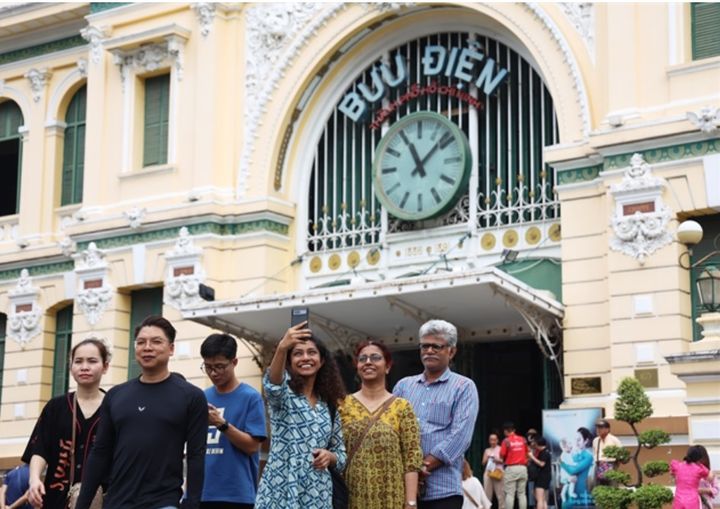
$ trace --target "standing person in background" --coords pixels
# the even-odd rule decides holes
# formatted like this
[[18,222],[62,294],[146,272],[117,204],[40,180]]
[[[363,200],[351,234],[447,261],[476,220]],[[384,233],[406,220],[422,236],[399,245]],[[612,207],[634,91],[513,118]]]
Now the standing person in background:
[[101,408],[101,423],[94,448],[87,462],[87,467],[76,509],[88,509],[93,496],[102,479],[109,477],[111,481],[104,503],[105,509],[166,509],[179,507],[182,494],[183,476],[183,453],[186,447],[187,473],[187,492],[183,507],[190,509],[198,509],[203,485],[204,463],[208,422],[208,406],[202,390],[169,371],[168,367],[170,358],[173,354],[176,331],[170,322],[161,316],[148,316],[134,331],[135,357],[142,371],[141,375],[109,390]]
[[526,492],[528,479],[527,464],[527,459],[529,450],[525,438],[515,434],[515,424],[509,421],[504,423],[503,430],[505,437],[501,446],[499,456],[496,461],[501,462],[505,465],[504,484],[506,496],[505,507],[508,509],[514,508],[515,498],[517,494],[519,509],[526,509],[527,505],[527,496]]
[[474,475],[469,463],[465,459],[463,462],[463,473],[462,480],[464,500],[462,509],[491,509],[492,505],[491,501],[486,495],[483,487],[479,480]]
[[[503,475],[503,467],[501,463],[496,462],[495,458],[499,457],[500,452],[499,435],[495,432],[491,432],[488,438],[489,447],[484,450],[482,462],[484,467],[483,484],[487,498],[492,501],[494,494],[498,502],[498,509],[504,509],[505,505],[505,495]],[[497,474],[498,469],[501,474]]]
[[470,445],[479,406],[479,399],[475,384],[471,379],[455,373],[448,367],[457,350],[457,328],[444,320],[431,320],[422,325],[419,331],[420,356],[424,367],[423,374],[403,378],[396,385],[392,393],[410,401],[420,422],[421,444],[424,456],[420,475],[425,487],[425,492],[418,503],[419,509],[461,509],[463,503],[462,474],[464,454]]
[[[109,366],[110,355],[105,344],[100,339],[88,338],[78,343],[71,349],[70,362],[70,373],[77,384],[77,390],[51,399],[42,410],[21,460],[29,464],[29,483],[28,500],[35,507],[46,509],[65,509],[71,476],[70,470],[73,430],[73,407],[77,405],[76,417],[77,421],[74,452],[75,462],[74,483],[83,481],[90,471],[85,466],[86,460],[94,445],[101,416],[99,410],[105,394],[100,388],[101,381]],[[44,481],[40,478],[47,467]]]
[[350,509],[413,509],[417,504],[418,473],[422,464],[422,454],[418,423],[410,403],[389,393],[386,388],[386,378],[392,366],[392,357],[389,349],[382,343],[369,340],[360,343],[355,350],[356,370],[361,382],[360,390],[346,397],[340,408],[343,434],[348,458],[345,470],[345,478],[348,484]]
[[32,509],[32,505],[28,501],[29,494],[28,490],[29,486],[29,466],[25,463],[7,472],[4,478],[4,482],[0,489],[0,509]]
[[234,369],[238,363],[236,339],[226,334],[212,334],[205,339],[201,346],[200,352],[203,359],[202,369],[210,379],[213,385],[204,391],[208,404],[208,415],[209,423],[203,492],[201,498],[200,509],[253,509],[257,488],[260,444],[266,439],[265,413],[263,399],[258,391],[237,379]]
[[672,509],[697,509],[701,507],[701,503],[699,489],[701,480],[707,478],[710,472],[708,468],[702,463],[703,453],[699,446],[691,446],[682,461],[672,460],[670,466],[670,473],[674,477],[676,486]]
[[528,458],[529,462],[535,466],[534,485],[534,496],[536,503],[536,509],[547,509],[547,493],[549,489],[551,481],[551,464],[552,460],[550,452],[547,449],[547,444],[545,438],[537,435],[534,439],[535,448],[529,453]]
[[608,421],[604,419],[599,419],[596,423],[595,427],[597,436],[593,440],[593,456],[595,463],[595,479],[596,485],[607,485],[611,483],[605,479],[605,473],[615,467],[615,459],[604,455],[604,448],[610,446],[622,447],[622,443],[617,437],[610,433],[610,425]]
[[332,480],[328,469],[334,467],[340,472],[344,469],[346,454],[337,406],[345,396],[344,386],[338,368],[327,347],[314,337],[306,321],[288,329],[276,348],[270,367],[263,377],[263,384],[271,422],[271,441],[268,459],[262,474],[254,509],[330,509],[332,505]]
[[720,494],[720,484],[715,474],[712,470],[708,453],[706,448],[701,445],[696,446],[700,449],[701,455],[700,463],[704,465],[709,471],[708,476],[700,481],[699,492],[701,497],[702,509],[712,509],[716,506],[720,506],[720,504],[716,503],[717,499]]

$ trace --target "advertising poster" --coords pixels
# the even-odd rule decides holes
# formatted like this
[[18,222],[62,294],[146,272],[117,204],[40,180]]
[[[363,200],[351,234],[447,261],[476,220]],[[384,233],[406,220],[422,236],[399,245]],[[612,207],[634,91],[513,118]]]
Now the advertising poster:
[[552,483],[550,489],[548,504],[564,509],[588,507],[595,506],[589,491],[593,488],[588,482],[588,477],[591,473],[593,462],[592,441],[595,436],[595,422],[602,417],[602,409],[597,408],[589,409],[543,410],[543,435],[547,442],[547,447],[552,456]]

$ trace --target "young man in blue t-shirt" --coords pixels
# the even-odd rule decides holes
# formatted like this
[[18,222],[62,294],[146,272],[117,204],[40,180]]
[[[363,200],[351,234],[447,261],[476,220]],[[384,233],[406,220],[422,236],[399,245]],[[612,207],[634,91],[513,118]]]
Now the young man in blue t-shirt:
[[204,484],[201,500],[201,509],[253,509],[258,478],[259,455],[260,443],[266,439],[265,413],[262,397],[258,391],[237,379],[234,369],[238,362],[236,340],[228,334],[212,334],[201,344],[202,368],[214,385],[205,390],[208,406],[209,423]]

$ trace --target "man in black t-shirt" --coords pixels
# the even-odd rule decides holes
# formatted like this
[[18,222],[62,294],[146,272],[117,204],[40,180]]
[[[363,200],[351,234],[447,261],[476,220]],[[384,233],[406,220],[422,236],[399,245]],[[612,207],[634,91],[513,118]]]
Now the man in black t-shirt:
[[202,390],[169,371],[168,362],[174,351],[175,330],[169,321],[159,316],[149,316],[135,329],[135,357],[142,370],[141,376],[111,389],[104,398],[101,408],[101,422],[94,446],[89,458],[76,509],[88,509],[101,480],[109,475],[110,481],[104,504],[104,509],[164,509],[179,508],[182,495],[183,473],[183,450],[187,444],[187,496],[182,508],[198,509],[203,484],[204,464],[208,422],[207,401]]

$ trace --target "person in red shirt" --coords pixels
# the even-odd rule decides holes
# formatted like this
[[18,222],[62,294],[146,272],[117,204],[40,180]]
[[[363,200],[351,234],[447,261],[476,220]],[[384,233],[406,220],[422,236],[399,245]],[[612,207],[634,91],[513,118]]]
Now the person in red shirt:
[[515,434],[515,427],[513,422],[506,422],[503,426],[505,438],[502,443],[497,460],[505,464],[504,482],[506,499],[505,500],[505,507],[510,508],[514,507],[515,497],[517,493],[519,509],[527,509],[527,496],[526,491],[528,478],[527,467],[528,447],[524,437]]

